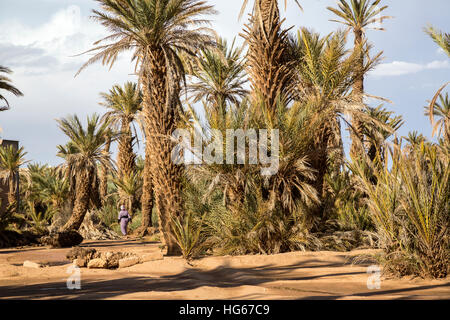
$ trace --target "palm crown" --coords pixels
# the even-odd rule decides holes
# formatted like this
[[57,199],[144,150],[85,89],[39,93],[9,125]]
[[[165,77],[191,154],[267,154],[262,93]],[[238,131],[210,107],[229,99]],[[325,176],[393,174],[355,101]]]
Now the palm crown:
[[[13,72],[10,69],[6,67],[0,66],[0,89],[5,90],[15,95],[16,96],[23,96],[23,94],[21,91],[11,84],[11,80],[7,77],[6,76],[1,74],[2,73],[9,74]],[[0,100],[4,100],[8,106],[4,107],[0,107],[0,111],[3,111],[9,109],[9,104],[6,98],[1,94],[0,95]]]
[[101,60],[103,64],[112,66],[120,53],[130,50],[134,50],[133,57],[137,64],[143,63],[144,67],[155,47],[162,50],[167,61],[172,68],[177,69],[183,66],[177,54],[181,51],[193,53],[208,43],[212,42],[212,38],[207,34],[210,30],[199,25],[208,24],[208,20],[198,18],[197,15],[216,13],[211,6],[205,5],[206,1],[192,0],[97,0],[103,11],[93,10],[95,19],[110,31],[110,35],[94,43],[95,47],[87,52],[98,52],[82,66],[79,72],[89,65]]
[[112,127],[118,131],[123,124],[126,127],[133,123],[138,113],[142,108],[141,104],[142,100],[142,96],[138,89],[136,83],[126,82],[123,88],[118,85],[114,85],[112,89],[107,93],[101,93],[101,97],[105,100],[99,104],[111,110],[103,115],[103,119],[108,119]]
[[343,20],[330,20],[332,21],[344,24],[349,28],[354,30],[365,31],[365,29],[369,28],[377,30],[385,30],[382,28],[373,26],[373,24],[377,22],[382,23],[386,19],[392,18],[389,16],[384,16],[379,17],[377,16],[389,6],[378,7],[381,0],[376,0],[371,3],[367,0],[350,0],[350,4],[345,0],[339,0],[338,5],[339,9],[331,7],[326,8],[342,19]]

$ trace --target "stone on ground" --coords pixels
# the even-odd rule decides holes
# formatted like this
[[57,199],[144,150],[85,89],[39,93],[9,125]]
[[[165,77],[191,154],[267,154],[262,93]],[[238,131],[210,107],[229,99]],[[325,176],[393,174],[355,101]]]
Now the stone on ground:
[[87,266],[89,269],[100,268],[106,268],[108,262],[101,258],[95,258],[97,259],[93,259],[88,262]]
[[24,261],[23,266],[29,268],[33,268],[38,269],[42,267],[42,265],[38,263],[30,261],[26,260],[28,261]]
[[139,258],[139,257],[136,256],[132,257],[134,256],[130,257],[119,260],[119,268],[124,268],[132,266],[140,263],[141,262]]

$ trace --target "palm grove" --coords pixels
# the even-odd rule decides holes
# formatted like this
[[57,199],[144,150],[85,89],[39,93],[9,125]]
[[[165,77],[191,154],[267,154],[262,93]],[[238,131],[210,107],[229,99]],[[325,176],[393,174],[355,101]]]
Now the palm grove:
[[[378,0],[340,0],[336,7],[327,8],[344,28],[324,36],[302,27],[298,30],[286,29],[276,0],[255,0],[248,20],[241,35],[245,41],[243,48],[218,37],[209,27],[208,17],[216,13],[206,0],[97,0],[101,9],[93,11],[94,19],[109,31],[109,36],[99,40],[89,52],[92,56],[79,71],[98,61],[112,67],[122,52],[131,52],[138,81],[115,86],[101,96],[100,104],[106,108],[104,115],[91,115],[84,124],[76,115],[58,120],[58,125],[69,139],[66,145],[58,146],[58,156],[64,159],[64,164],[56,168],[34,164],[19,169],[26,161],[23,149],[2,148],[0,152],[2,178],[10,183],[9,209],[2,216],[2,231],[30,227],[44,233],[48,224],[60,232],[79,229],[87,213],[92,211],[104,222],[113,228],[117,206],[123,203],[139,223],[132,226],[136,236],[146,236],[158,227],[168,255],[182,255],[187,259],[206,254],[269,254],[297,250],[349,250],[364,244],[383,249],[383,254],[377,257],[387,270],[395,274],[415,274],[439,278],[448,275],[449,245],[449,100],[443,85],[424,109],[432,124],[436,142],[429,141],[418,132],[412,132],[406,137],[399,137],[396,132],[403,124],[403,119],[381,105],[375,108],[366,104],[366,96],[385,101],[364,91],[364,76],[378,64],[382,54],[375,52],[366,35],[368,28],[381,29],[387,7]],[[202,136],[204,145],[208,145],[229,129],[279,129],[279,171],[271,176],[261,176],[259,165],[229,164],[176,165],[170,158],[176,142],[170,137],[176,128],[184,128]],[[18,171],[27,183],[21,191],[25,200],[15,211],[13,175]],[[450,35],[428,27],[425,31],[450,56]],[[344,156],[342,130],[348,130],[352,139],[349,159]],[[0,86],[16,95],[22,94],[3,77]],[[145,158],[137,157],[134,151],[136,143],[145,147]],[[118,143],[117,160],[111,159],[112,143]],[[138,127],[142,133],[143,141],[138,142]],[[250,4],[245,0],[242,11]],[[2,66],[1,72],[11,72]]]

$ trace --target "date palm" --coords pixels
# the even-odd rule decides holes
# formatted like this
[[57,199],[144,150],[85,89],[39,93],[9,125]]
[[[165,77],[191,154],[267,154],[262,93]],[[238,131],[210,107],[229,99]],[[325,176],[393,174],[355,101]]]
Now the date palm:
[[[110,167],[110,159],[103,151],[106,140],[106,134],[109,124],[108,122],[101,122],[97,114],[87,118],[87,125],[85,129],[77,115],[57,120],[60,129],[69,137],[71,148],[70,152],[62,153],[58,153],[58,156],[62,157],[66,160],[65,167],[69,180],[75,183],[75,197],[73,211],[71,217],[63,227],[63,231],[72,230],[78,230],[81,225],[89,207],[94,192],[93,187],[98,179],[98,164],[104,167]],[[58,149],[64,151],[63,146]]]
[[40,203],[48,208],[47,212],[56,213],[62,209],[65,201],[66,201],[69,191],[69,184],[67,180],[60,171],[55,168],[45,166],[33,165],[29,165],[27,169],[29,177],[29,194],[27,197],[30,201],[30,203]]
[[[13,94],[16,96],[23,96],[23,94],[21,91],[11,84],[11,80],[5,75],[2,74],[10,74],[12,73],[11,69],[8,68],[0,65],[0,89],[1,90],[4,90]],[[0,91],[0,100],[2,100],[6,102],[6,106],[2,107],[0,105],[0,111],[3,111],[9,109],[9,105],[8,101],[3,95]]]
[[[102,117],[109,120],[112,130],[120,132],[120,136],[118,142],[119,145],[117,159],[117,169],[119,177],[129,176],[135,173],[135,160],[136,156],[133,149],[133,143],[137,135],[136,129],[134,123],[138,113],[142,109],[141,105],[142,97],[137,87],[136,83],[128,82],[122,87],[116,85],[107,93],[100,93],[105,102],[99,103],[110,110]],[[121,202],[126,200],[127,196],[119,187],[119,197]]]
[[224,116],[228,104],[237,104],[248,92],[244,87],[246,80],[246,75],[244,69],[244,62],[241,56],[243,47],[234,47],[234,42],[229,48],[226,40],[219,38],[217,40],[217,48],[211,48],[202,50],[198,57],[190,66],[192,75],[195,79],[188,86],[188,92],[191,93],[191,98],[194,103],[204,100],[212,110],[207,111],[211,114],[215,114],[219,112]]
[[[270,28],[270,25],[275,23],[276,25],[279,21],[278,0],[255,0],[254,5],[253,12],[260,17],[258,18],[267,32]],[[248,0],[244,0],[243,3],[240,14],[241,17],[245,10],[248,5]],[[293,1],[301,8],[300,3],[296,0]],[[287,5],[287,0],[284,0],[285,8]]]
[[[326,7],[342,20],[330,20],[343,24],[354,33],[354,45],[355,49],[366,45],[365,33],[367,29],[384,30],[383,28],[374,26],[375,23],[381,23],[385,20],[392,17],[379,15],[389,6],[379,6],[381,0],[339,0],[338,4],[338,8]],[[363,99],[364,93],[364,75],[363,68],[365,57],[362,53],[359,60],[356,65],[356,70],[357,78],[353,86],[354,100],[362,106],[364,101]],[[361,142],[363,139],[361,122],[357,119],[353,119],[352,124],[352,130],[350,130],[352,141],[350,153],[352,157],[357,157],[361,150]]]
[[13,205],[16,201],[16,187],[18,176],[19,170],[21,166],[28,162],[25,159],[26,153],[23,147],[16,149],[11,145],[4,147],[0,147],[0,179],[8,183],[9,190],[8,193],[8,199],[9,205]]
[[[297,34],[297,38],[291,38],[291,53],[296,60],[297,90],[301,93],[297,99],[297,103],[301,103],[311,110],[310,129],[313,140],[310,160],[312,166],[316,171],[315,186],[321,201],[324,193],[325,174],[331,170],[339,171],[344,162],[341,123],[347,123],[345,116],[350,114],[353,118],[368,122],[372,122],[381,125],[376,119],[372,119],[365,113],[358,110],[353,107],[352,95],[351,91],[356,79],[354,71],[354,66],[359,59],[362,48],[351,51],[346,49],[347,37],[345,33],[338,32],[322,37],[317,33],[302,28]],[[364,73],[368,72],[378,61],[378,56],[364,62],[363,69]]]
[[[182,215],[181,181],[183,173],[183,168],[172,162],[171,155],[174,143],[169,137],[176,128],[179,117],[180,107],[179,96],[185,73],[180,56],[182,52],[192,55],[199,50],[213,44],[212,31],[204,26],[210,22],[204,16],[215,13],[212,6],[207,5],[205,1],[195,0],[97,0],[100,6],[100,10],[94,10],[94,18],[109,30],[110,35],[96,42],[94,48],[87,52],[96,52],[80,70],[95,62],[99,61],[112,66],[120,53],[132,50],[143,94],[143,111],[146,142],[146,164],[152,167],[144,171],[147,176],[151,174],[156,203],[162,233],[164,237],[168,255],[176,255],[182,253],[171,235],[171,219]],[[144,177],[144,189],[150,190],[149,180]]]
[[[254,103],[263,104],[267,106],[269,111],[273,116],[278,105],[288,105],[292,98],[293,92],[293,73],[294,63],[290,58],[289,54],[287,30],[282,30],[282,22],[280,18],[277,0],[255,0],[254,7],[248,23],[245,27],[243,36],[249,46],[247,57],[247,71],[251,85],[253,99]],[[244,9],[248,1],[244,1]]]

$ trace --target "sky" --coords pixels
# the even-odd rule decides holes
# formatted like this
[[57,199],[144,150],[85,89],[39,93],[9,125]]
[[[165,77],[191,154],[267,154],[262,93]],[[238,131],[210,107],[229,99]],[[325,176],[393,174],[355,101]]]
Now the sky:
[[[108,92],[113,85],[137,80],[129,54],[122,55],[111,70],[100,63],[90,66],[78,76],[74,77],[78,69],[90,56],[79,54],[91,48],[93,43],[109,33],[89,17],[98,4],[93,0],[0,0],[0,65],[10,67],[14,72],[10,77],[15,85],[24,93],[24,97],[15,97],[11,94],[5,93],[12,110],[0,113],[1,138],[19,141],[28,153],[26,158],[31,161],[55,165],[62,162],[56,155],[56,145],[66,143],[67,139],[58,127],[55,120],[75,113],[83,119],[91,113],[103,114],[106,110],[100,106],[99,92]],[[422,30],[428,24],[450,33],[450,0],[383,0],[389,7],[384,14],[394,17],[382,23],[386,31],[367,30],[367,36],[374,47],[373,53],[383,51],[383,60],[367,77],[365,85],[367,93],[389,99],[393,103],[384,103],[384,107],[404,117],[405,124],[399,131],[399,135],[406,135],[410,131],[416,130],[430,138],[431,130],[428,118],[424,116],[424,107],[441,85],[450,80],[450,60]],[[326,6],[336,6],[336,0],[300,0],[302,11],[291,0],[286,9],[280,0],[281,14],[285,19],[284,27],[291,27],[293,32],[303,26],[325,35],[343,27],[329,20],[334,18]],[[219,13],[211,18],[213,27],[219,35],[231,41],[235,36],[238,43],[243,41],[239,35],[247,19],[247,14],[238,20],[242,0],[208,0]],[[373,106],[379,106],[380,102],[372,101]]]

